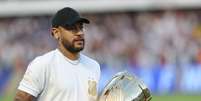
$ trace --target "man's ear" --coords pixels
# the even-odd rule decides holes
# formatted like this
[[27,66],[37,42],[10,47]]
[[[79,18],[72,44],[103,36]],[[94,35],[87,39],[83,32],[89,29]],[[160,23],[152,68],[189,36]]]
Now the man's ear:
[[51,33],[53,37],[57,40],[59,40],[60,36],[60,32],[58,28],[51,28]]

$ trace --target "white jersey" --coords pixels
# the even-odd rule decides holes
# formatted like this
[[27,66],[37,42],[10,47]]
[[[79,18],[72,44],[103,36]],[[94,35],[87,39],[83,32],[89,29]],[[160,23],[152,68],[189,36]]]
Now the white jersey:
[[100,76],[100,66],[97,62],[82,54],[80,54],[80,56],[79,60],[73,61],[67,58],[57,49],[55,50],[50,52],[42,56],[40,56],[35,59],[30,63],[24,76],[18,88],[20,90],[28,93],[36,97],[38,101],[92,101],[96,99],[97,95],[97,86]]

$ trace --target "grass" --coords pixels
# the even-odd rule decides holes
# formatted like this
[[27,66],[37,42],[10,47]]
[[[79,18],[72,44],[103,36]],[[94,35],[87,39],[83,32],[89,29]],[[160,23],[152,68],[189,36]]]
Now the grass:
[[201,101],[201,95],[180,95],[176,94],[178,95],[165,95],[157,96],[153,96],[151,101]]
[[0,101],[13,101],[13,98],[15,97],[11,96],[3,96],[5,97],[0,97]]

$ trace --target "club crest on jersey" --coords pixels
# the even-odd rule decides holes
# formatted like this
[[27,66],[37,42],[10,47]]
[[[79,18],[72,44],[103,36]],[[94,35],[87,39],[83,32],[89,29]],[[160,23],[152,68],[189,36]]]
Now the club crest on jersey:
[[96,81],[92,80],[88,80],[88,91],[89,95],[94,96],[98,95],[97,94],[97,85]]

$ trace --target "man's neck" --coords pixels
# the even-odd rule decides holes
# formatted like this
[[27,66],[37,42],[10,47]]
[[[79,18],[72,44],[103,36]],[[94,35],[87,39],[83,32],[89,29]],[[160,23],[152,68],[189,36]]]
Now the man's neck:
[[79,57],[79,53],[73,53],[69,51],[62,46],[59,46],[58,48],[63,55],[71,60],[77,60]]

